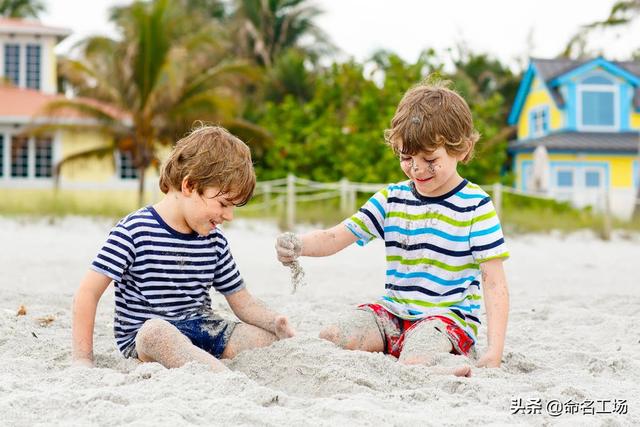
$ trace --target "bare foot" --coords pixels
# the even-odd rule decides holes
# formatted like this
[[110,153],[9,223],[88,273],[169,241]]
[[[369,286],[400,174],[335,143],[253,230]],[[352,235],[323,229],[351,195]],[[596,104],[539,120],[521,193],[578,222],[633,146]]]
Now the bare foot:
[[472,373],[472,371],[471,366],[465,365],[463,366],[457,367],[452,370],[452,374],[455,376],[462,377],[471,377]]
[[284,339],[293,337],[295,335],[295,331],[289,322],[288,318],[285,316],[278,316],[274,319],[275,329],[275,333],[278,339]]

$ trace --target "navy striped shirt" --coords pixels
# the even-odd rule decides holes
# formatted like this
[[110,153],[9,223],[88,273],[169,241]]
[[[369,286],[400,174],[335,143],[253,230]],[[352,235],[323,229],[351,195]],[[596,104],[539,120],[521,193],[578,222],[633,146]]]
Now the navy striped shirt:
[[148,206],[130,214],[115,225],[102,248],[92,262],[92,269],[111,278],[115,286],[115,308],[114,331],[117,346],[123,353],[132,346],[137,332],[144,322],[152,317],[168,320],[181,320],[202,317],[211,312],[211,303],[209,291],[212,286],[226,296],[244,288],[244,284],[230,251],[227,240],[218,228],[206,236],[200,236],[196,233],[186,234],[178,232],[165,223],[153,207]]

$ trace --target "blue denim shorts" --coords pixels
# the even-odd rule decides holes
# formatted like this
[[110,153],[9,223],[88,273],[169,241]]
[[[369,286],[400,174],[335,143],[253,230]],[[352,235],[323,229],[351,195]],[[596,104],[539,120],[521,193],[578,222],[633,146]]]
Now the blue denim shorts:
[[[206,317],[176,321],[166,320],[174,326],[196,346],[206,351],[215,357],[220,359],[238,322],[229,321],[214,315],[210,315]],[[123,351],[124,358],[138,358],[134,340],[131,346]]]

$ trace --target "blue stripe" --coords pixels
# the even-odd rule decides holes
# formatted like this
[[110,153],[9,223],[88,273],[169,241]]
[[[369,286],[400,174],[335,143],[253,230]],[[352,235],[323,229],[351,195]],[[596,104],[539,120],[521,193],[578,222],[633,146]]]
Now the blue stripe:
[[399,272],[396,270],[392,269],[386,271],[386,275],[401,278],[423,278],[427,279],[444,286],[454,286],[463,284],[470,281],[472,281],[476,278],[473,276],[462,277],[454,280],[446,280],[434,275],[424,272],[415,272],[405,273]]
[[455,194],[457,196],[464,199],[483,199],[488,196],[481,194],[470,194],[459,192]]
[[241,287],[243,287],[244,283],[241,279],[240,281],[230,287],[222,289],[217,287],[216,288],[218,291],[224,294],[227,294],[232,292]]
[[375,216],[369,211],[362,207],[359,211],[366,215],[369,219],[375,228],[378,233],[378,237],[383,238],[384,238],[384,232],[381,226]]
[[465,242],[469,240],[469,235],[466,234],[462,236],[456,236],[446,233],[435,228],[428,227],[426,228],[419,228],[410,230],[397,226],[388,226],[384,228],[385,233],[388,232],[395,232],[406,235],[412,236],[424,234],[431,234],[436,235],[445,239],[456,242]]
[[[182,268],[175,269],[165,268],[146,268],[148,269],[136,270],[135,273],[137,275],[141,275],[153,273],[169,274],[172,275],[182,276],[189,275],[187,276],[198,275],[209,275],[212,277],[215,275],[216,271],[215,269],[198,269],[186,270]],[[182,264],[175,263],[177,267],[182,266]]]
[[126,264],[127,264],[131,261],[130,260],[126,255],[121,253],[107,246],[102,247],[102,252],[105,252],[110,254],[120,259]]
[[472,305],[466,306],[456,305],[452,305],[449,307],[455,307],[459,309],[463,310],[467,312],[472,312],[473,310],[480,309],[480,305]]
[[487,198],[479,203],[478,205],[474,205],[463,207],[458,206],[444,200],[433,201],[429,202],[425,202],[417,200],[411,200],[403,199],[395,197],[391,197],[388,199],[388,203],[395,203],[407,205],[412,206],[423,206],[429,204],[435,204],[439,205],[444,206],[454,211],[462,213],[467,212],[471,212],[488,202],[491,198]]
[[467,287],[457,288],[453,289],[441,294],[426,288],[422,286],[411,286],[395,285],[388,283],[385,284],[385,289],[389,289],[399,291],[410,291],[423,293],[423,294],[435,297],[449,296],[457,294],[462,294],[466,291]]
[[148,250],[144,251],[139,251],[137,254],[138,257],[154,255],[152,256],[170,256],[185,257],[208,258],[214,259],[216,254],[211,252],[207,253],[200,253],[178,252],[158,251],[152,250]]
[[456,257],[460,257],[471,256],[472,254],[471,250],[457,251],[449,250],[444,248],[440,246],[433,245],[428,243],[423,243],[408,245],[406,245],[396,241],[385,241],[385,247],[395,247],[400,248],[406,251],[421,251],[427,249],[442,254]]
[[[155,276],[144,278],[136,276],[138,275],[130,274],[135,281],[140,284],[151,282],[170,283],[195,283],[193,284],[199,283],[203,286],[210,285],[214,279],[211,276],[202,278],[191,275],[187,277],[183,278],[175,277],[167,277]],[[177,296],[181,296],[178,293]]]
[[469,233],[469,239],[480,236],[482,236],[494,233],[498,231],[500,231],[501,228],[499,223],[492,227],[474,232]]
[[384,218],[386,217],[386,214],[383,208],[378,200],[374,197],[373,196],[370,200],[370,201],[376,208],[380,213],[383,219]]
[[[117,271],[120,276],[124,271],[125,267],[125,265],[112,258],[105,255],[101,253],[99,253],[96,257],[96,261],[99,259],[109,263],[115,266],[118,270],[113,271]],[[110,269],[108,270],[113,270],[113,267],[106,267]]]
[[470,248],[472,252],[484,251],[487,250],[492,249],[501,245],[504,244],[504,239],[502,238],[494,242],[484,245],[477,246],[473,246]]
[[389,191],[398,190],[411,192],[411,188],[409,186],[405,185],[391,185],[387,187]]

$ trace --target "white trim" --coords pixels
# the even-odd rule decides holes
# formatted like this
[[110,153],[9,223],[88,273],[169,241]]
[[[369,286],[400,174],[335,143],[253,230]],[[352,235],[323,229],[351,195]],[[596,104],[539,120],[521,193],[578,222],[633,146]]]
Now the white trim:
[[[72,125],[98,125],[99,121],[94,119],[78,118],[67,118],[45,117],[40,117],[34,118],[34,116],[0,116],[0,125],[4,124],[13,125],[49,124]],[[128,124],[125,120],[123,123]]]
[[63,39],[72,34],[71,30],[64,28],[49,27],[40,25],[24,26],[26,25],[17,25],[13,26],[4,22],[0,26],[0,35],[9,35],[13,34],[18,35],[24,35],[37,37],[38,36],[53,36]]

